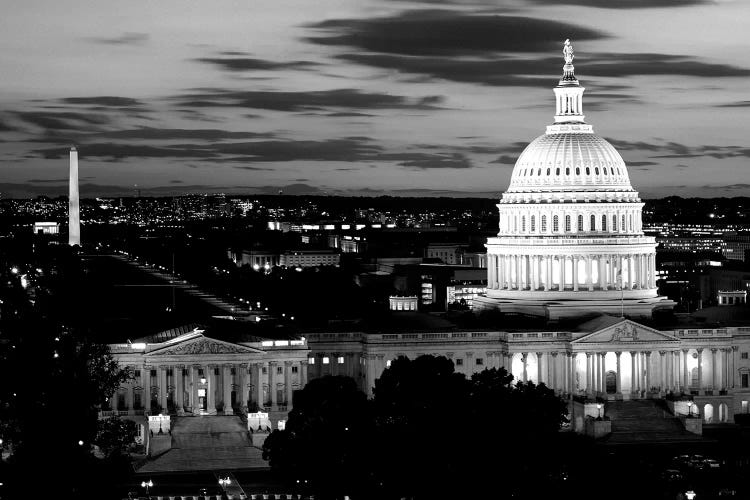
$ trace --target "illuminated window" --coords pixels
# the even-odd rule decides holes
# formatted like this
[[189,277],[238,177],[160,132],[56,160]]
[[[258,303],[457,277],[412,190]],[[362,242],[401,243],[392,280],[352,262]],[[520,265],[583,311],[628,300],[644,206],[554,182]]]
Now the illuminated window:
[[553,227],[552,231],[556,233],[559,232],[559,219],[557,215],[553,216]]
[[547,219],[546,215],[543,215],[541,218],[541,230],[543,233],[547,231]]
[[328,357],[323,357],[323,364],[326,365],[330,363],[330,358]]
[[580,232],[584,231],[584,220],[583,215],[578,215],[577,220],[577,230]]
[[390,368],[391,364],[391,360],[386,360],[386,367],[389,368]]
[[337,363],[340,364],[344,364],[344,358],[343,356],[339,356],[337,359]]
[[308,363],[312,365],[314,365],[316,360],[315,361],[315,357],[308,357]]

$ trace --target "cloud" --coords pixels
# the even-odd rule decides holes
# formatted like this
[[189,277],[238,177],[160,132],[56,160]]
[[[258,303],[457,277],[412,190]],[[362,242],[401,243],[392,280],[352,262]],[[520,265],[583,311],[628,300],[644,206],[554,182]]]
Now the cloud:
[[[304,70],[318,65],[317,63],[306,61],[276,62],[260,59],[248,57],[206,57],[194,59],[196,61],[217,66],[225,70],[242,72],[247,71],[252,71],[288,69]],[[230,52],[226,52],[222,54],[236,55],[236,53]]]
[[126,32],[121,35],[116,37],[91,37],[86,40],[96,43],[110,45],[142,45],[149,41],[150,35],[146,33],[134,32]]
[[239,91],[223,89],[198,89],[198,91],[182,95],[175,98],[182,106],[198,108],[215,107],[250,108],[292,112],[341,108],[366,109],[438,109],[436,105],[444,99],[440,96],[430,96],[414,99],[390,94],[365,92],[354,89],[340,89],[321,91]]
[[69,97],[60,99],[60,101],[67,104],[88,105],[94,105],[104,107],[139,107],[144,104],[140,101],[134,98],[115,96],[92,96],[90,97]]
[[747,101],[741,101],[716,105],[716,107],[724,108],[745,107],[750,107],[750,101],[746,100]]
[[653,153],[659,153],[649,156],[653,159],[676,158],[685,158],[708,157],[717,159],[734,158],[750,158],[750,147],[729,145],[729,146],[712,145],[690,146],[674,142],[654,143],[649,143],[641,141],[632,141],[613,139],[606,139],[617,149],[625,151],[645,151]]
[[669,8],[702,5],[713,3],[708,0],[610,0],[530,0],[534,3],[540,4],[557,5],[563,4],[612,9],[636,9],[659,8]]
[[96,129],[99,127],[90,127],[93,125],[105,125],[110,123],[111,119],[105,115],[92,113],[66,112],[28,111],[26,112],[14,112],[16,116],[25,122],[42,128],[56,130]]
[[183,184],[184,182],[184,181],[177,179],[173,179],[175,180],[170,180],[170,184]]
[[631,162],[627,162],[627,166],[630,167],[642,167],[658,165],[658,163],[649,161],[629,161]]
[[604,38],[604,34],[594,30],[556,21],[517,16],[481,15],[444,10],[414,10],[387,17],[364,19],[349,19],[329,20],[308,26],[324,34],[306,38],[311,42],[325,45],[346,46],[373,52],[407,55],[484,55],[501,52],[549,52],[560,49],[562,41],[566,38],[577,40],[590,40]]
[[517,158],[516,156],[504,155],[499,156],[497,159],[490,162],[491,163],[496,164],[515,165]]
[[441,169],[449,168],[450,169],[460,169],[473,168],[471,162],[462,154],[458,153],[438,154],[416,153],[407,153],[405,154],[382,155],[380,159],[398,160],[398,165],[404,167],[420,170]]

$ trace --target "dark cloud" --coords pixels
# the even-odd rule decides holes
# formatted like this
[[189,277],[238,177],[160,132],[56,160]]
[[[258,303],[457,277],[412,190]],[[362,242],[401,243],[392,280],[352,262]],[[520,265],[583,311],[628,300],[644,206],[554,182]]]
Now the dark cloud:
[[402,96],[380,93],[373,93],[352,89],[339,89],[323,91],[292,92],[276,91],[239,91],[223,89],[197,89],[199,90],[174,98],[183,106],[198,108],[215,107],[249,108],[282,111],[311,111],[335,108],[372,109],[437,109],[436,104],[442,101],[441,96],[429,96],[417,99],[410,99]]
[[404,167],[420,170],[439,169],[461,169],[472,168],[471,162],[464,155],[459,153],[441,154],[409,153],[404,154],[388,155],[383,155],[380,159],[385,159],[398,160],[398,165]]
[[689,146],[674,142],[654,143],[649,143],[641,141],[628,141],[608,138],[607,140],[619,150],[628,151],[644,151],[656,153],[648,157],[653,159],[676,158],[687,158],[708,157],[717,159],[736,158],[750,158],[750,147],[738,146],[731,145],[727,146],[711,145]]
[[604,34],[594,30],[556,21],[516,16],[480,15],[444,10],[418,10],[403,12],[394,16],[365,19],[344,19],[326,21],[309,26],[325,34],[308,38],[311,42],[327,45],[346,46],[373,52],[409,55],[478,55],[501,52],[549,52],[561,49],[561,42],[567,38],[578,40],[588,40],[604,38]]
[[175,179],[170,181],[170,184],[183,184],[184,182],[184,181],[177,179]]
[[747,101],[741,101],[735,102],[716,105],[716,107],[725,108],[746,107],[750,107],[750,101],[746,100]]
[[631,162],[627,162],[627,166],[630,167],[636,167],[634,168],[643,167],[658,165],[658,163],[649,161],[629,161]]
[[497,159],[490,162],[491,163],[496,164],[515,165],[517,158],[516,156],[504,155],[499,156]]
[[142,45],[149,41],[150,35],[146,33],[132,32],[126,32],[119,36],[115,37],[91,37],[87,40],[97,43],[109,45]]
[[[276,62],[260,59],[248,57],[208,57],[195,59],[196,61],[213,65],[229,71],[246,71],[290,69],[295,69],[299,70],[308,69],[314,66],[318,66],[317,63],[306,61]],[[225,53],[224,54],[236,55],[234,53]]]
[[26,182],[31,183],[37,184],[52,183],[66,183],[70,180],[66,178],[59,178],[57,179],[30,179]]
[[95,130],[99,128],[98,126],[108,124],[112,121],[107,115],[91,113],[67,112],[28,111],[26,112],[16,112],[15,115],[25,122],[43,128],[53,130]]
[[636,9],[681,7],[697,5],[702,5],[712,3],[708,0],[611,0],[530,0],[534,3],[541,4],[558,5],[563,4],[611,9]]
[[133,98],[114,96],[94,96],[90,97],[71,97],[60,99],[60,101],[67,104],[88,105],[94,105],[104,107],[112,107],[116,108],[123,107],[139,107],[144,104],[140,101]]
[[178,129],[143,127],[125,130],[103,132],[90,135],[92,138],[131,139],[168,140],[186,139],[211,141],[216,140],[246,139],[253,138],[271,137],[274,134],[268,133],[240,132],[215,129]]

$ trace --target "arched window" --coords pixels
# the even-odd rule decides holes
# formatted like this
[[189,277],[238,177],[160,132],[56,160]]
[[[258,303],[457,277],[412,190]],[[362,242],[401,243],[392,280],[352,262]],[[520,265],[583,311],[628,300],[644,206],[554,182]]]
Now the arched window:
[[526,216],[522,216],[521,221],[521,231],[524,232],[526,231]]
[[519,217],[515,216],[513,218],[514,223],[513,226],[513,231],[516,232],[518,231],[518,218]]
[[624,231],[626,230],[626,219],[624,213],[621,218],[621,231],[625,232]]
[[532,215],[530,221],[530,229],[533,234],[536,230],[536,220],[534,215]]
[[599,173],[599,168],[597,167],[595,167],[595,175],[597,175],[598,177]]
[[558,176],[560,175],[560,168],[558,168],[560,167],[556,168],[556,172],[555,175]]
[[607,231],[607,219],[606,215],[602,215],[601,222],[601,231]]
[[571,219],[570,215],[566,215],[565,218],[565,232],[567,233],[571,232]]
[[592,214],[590,217],[590,226],[589,230],[592,231],[596,231],[596,220],[595,215]]
[[615,232],[617,231],[617,216],[615,215],[613,215],[612,220],[612,231]]
[[607,173],[607,169],[605,166],[603,169],[603,173],[606,177]]
[[537,172],[537,176],[541,176],[541,168],[538,168]]
[[584,220],[583,215],[581,215],[579,214],[577,218],[577,228],[578,232],[583,232],[584,230]]
[[629,216],[629,231],[632,232],[633,232],[633,216],[631,213]]
[[555,233],[559,232],[559,219],[557,215],[553,216],[553,226],[552,231]]
[[587,176],[590,175],[590,168],[588,167],[586,167],[586,174]]
[[547,217],[546,215],[542,215],[541,220],[541,231],[542,233],[546,233],[547,231]]
[[566,167],[565,172],[566,177],[568,175],[570,175],[570,168],[568,167]]
[[550,174],[550,168],[547,168],[546,175],[549,176]]
[[576,175],[580,175],[580,168],[578,167],[577,166],[575,171]]
[[532,169],[534,168],[530,169],[530,176],[533,176],[534,174],[534,170]]

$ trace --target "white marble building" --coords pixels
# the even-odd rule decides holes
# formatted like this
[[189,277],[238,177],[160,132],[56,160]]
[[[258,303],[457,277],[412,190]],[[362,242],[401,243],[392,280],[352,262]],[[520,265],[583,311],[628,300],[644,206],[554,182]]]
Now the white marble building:
[[574,75],[572,48],[566,40],[563,76],[554,90],[556,110],[553,123],[521,153],[514,167],[510,184],[499,203],[499,233],[487,241],[488,287],[486,296],[474,300],[474,309],[498,309],[505,312],[542,316],[555,320],[579,315],[591,310],[616,314],[623,312],[632,317],[650,317],[656,308],[673,308],[673,302],[657,294],[655,266],[656,239],[644,235],[641,225],[642,202],[630,183],[626,166],[622,158],[611,144],[593,132],[593,127],[583,121],[583,89]]

